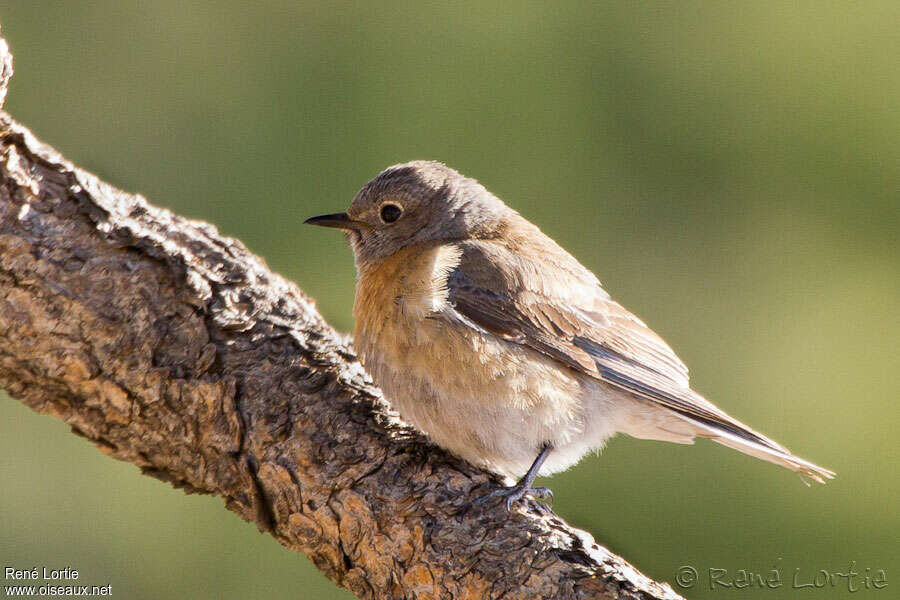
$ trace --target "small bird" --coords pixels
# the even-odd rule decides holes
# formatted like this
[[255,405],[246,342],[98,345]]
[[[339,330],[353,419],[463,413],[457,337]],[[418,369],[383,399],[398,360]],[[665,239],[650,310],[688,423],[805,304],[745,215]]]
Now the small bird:
[[525,495],[552,500],[549,489],[532,487],[536,476],[564,471],[589,452],[601,450],[609,438],[619,432],[638,438],[691,444],[697,435],[782,466],[821,483],[835,473],[793,455],[789,450],[731,417],[690,388],[687,369],[667,344],[634,315],[610,298],[596,277],[560,246],[477,182],[436,161],[415,161],[386,168],[359,191],[347,211],[310,218],[308,224],[341,229],[348,235],[358,273],[354,305],[355,345],[365,367],[401,415],[446,450],[517,483],[494,491],[487,497],[504,497],[508,510]]

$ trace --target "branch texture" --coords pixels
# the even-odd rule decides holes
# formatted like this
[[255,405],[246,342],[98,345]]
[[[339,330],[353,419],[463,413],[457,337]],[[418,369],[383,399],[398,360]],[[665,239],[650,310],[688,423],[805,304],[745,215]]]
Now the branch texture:
[[[220,495],[231,510],[294,550],[306,553],[323,573],[361,598],[680,598],[667,585],[654,582],[537,503],[530,503],[508,516],[502,502],[472,508],[470,500],[489,491],[492,476],[443,452],[399,420],[365,374],[347,342],[321,319],[312,302],[295,285],[272,273],[238,241],[223,237],[209,224],[186,220],[108,185],[69,163],[0,111],[0,385],[33,409],[62,419],[106,454],[139,466],[143,472],[187,490]],[[0,39],[0,102],[11,74],[8,52]]]

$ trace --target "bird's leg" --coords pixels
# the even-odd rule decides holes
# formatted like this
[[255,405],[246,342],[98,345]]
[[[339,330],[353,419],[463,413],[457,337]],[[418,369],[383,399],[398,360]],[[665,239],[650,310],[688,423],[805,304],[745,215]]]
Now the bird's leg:
[[536,478],[541,467],[554,447],[549,443],[545,443],[542,447],[540,452],[524,476],[513,487],[507,487],[496,490],[481,498],[481,500],[498,497],[505,497],[507,510],[511,511],[512,504],[517,501],[528,495],[544,500],[548,500],[552,504],[553,495],[550,489],[543,487],[531,487]]

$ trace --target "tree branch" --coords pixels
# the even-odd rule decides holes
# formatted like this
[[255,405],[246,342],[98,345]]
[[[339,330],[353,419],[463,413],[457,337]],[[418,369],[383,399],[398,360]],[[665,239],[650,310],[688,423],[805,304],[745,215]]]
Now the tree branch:
[[[655,583],[535,502],[508,516],[502,502],[472,508],[471,499],[488,492],[492,477],[442,451],[400,421],[372,385],[347,343],[322,320],[312,301],[294,285],[270,271],[238,241],[223,237],[209,224],[186,220],[108,185],[69,163],[4,113],[0,116],[0,385],[33,409],[62,419],[106,453],[185,490],[220,495],[231,510],[296,551],[304,552],[329,578],[363,598],[680,598],[667,585]],[[0,44],[0,104],[12,71],[6,44]]]

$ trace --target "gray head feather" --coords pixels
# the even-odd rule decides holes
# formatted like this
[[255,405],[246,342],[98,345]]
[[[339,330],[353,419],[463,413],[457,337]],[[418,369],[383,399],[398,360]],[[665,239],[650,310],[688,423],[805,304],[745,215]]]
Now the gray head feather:
[[[372,229],[351,232],[350,239],[358,265],[364,265],[388,256],[409,245],[432,240],[457,240],[490,236],[502,223],[504,219],[515,213],[474,179],[468,178],[441,163],[433,161],[414,161],[389,167],[366,184],[355,197],[346,213],[354,220],[366,222]],[[380,214],[386,204],[393,204],[401,209],[401,216],[393,222],[385,222]]]

